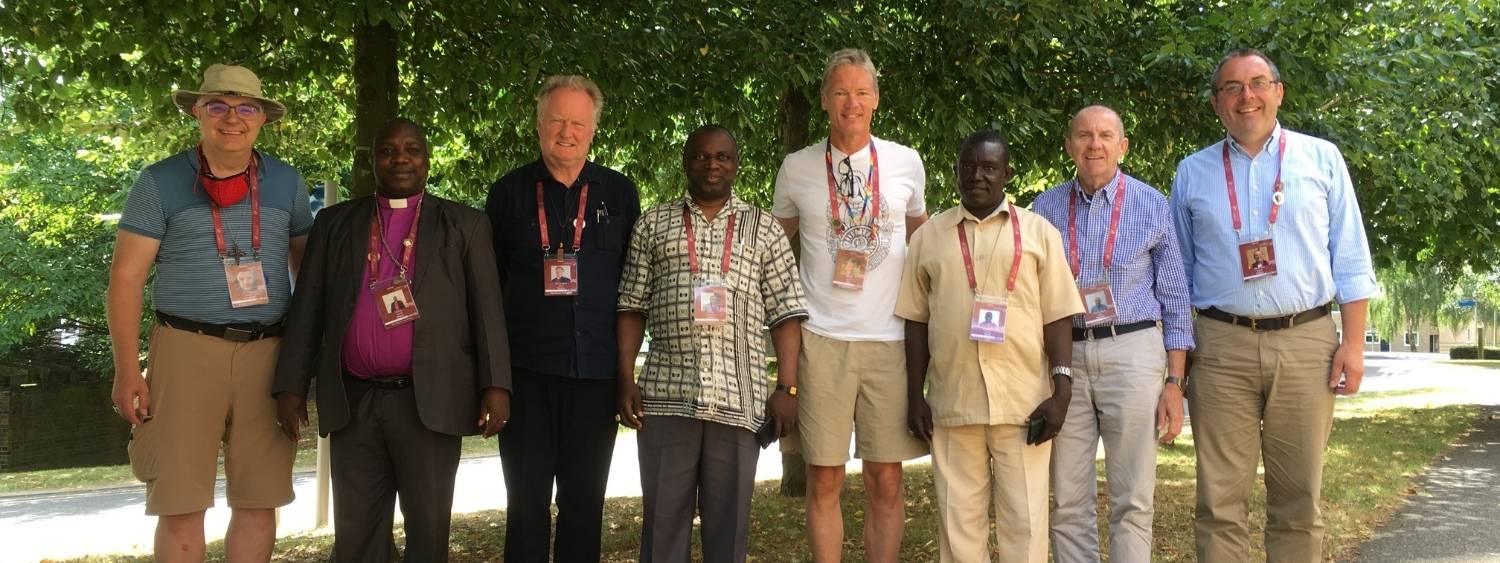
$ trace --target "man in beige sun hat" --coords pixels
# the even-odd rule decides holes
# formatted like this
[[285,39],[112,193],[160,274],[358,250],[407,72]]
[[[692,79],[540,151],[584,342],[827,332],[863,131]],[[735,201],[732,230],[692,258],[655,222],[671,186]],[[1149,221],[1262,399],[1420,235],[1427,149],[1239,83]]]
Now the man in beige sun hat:
[[[286,115],[284,105],[263,95],[260,80],[247,68],[214,64],[206,70],[200,89],[174,91],[172,101],[199,122],[199,144],[146,167],[130,191],[120,220],[107,297],[109,326],[114,352],[115,377],[112,400],[121,417],[133,426],[129,455],[134,475],[146,484],[146,514],[158,516],[154,547],[156,561],[201,561],[204,556],[204,514],[213,505],[217,460],[222,446],[231,518],[224,545],[229,560],[268,561],[275,537],[274,509],[293,501],[290,472],[296,444],[279,431],[271,384],[280,343],[281,321],[290,299],[293,269],[298,265],[312,221],[306,185],[299,173],[284,162],[253,149],[261,127]],[[148,371],[143,374],[139,356],[139,324],[145,284],[154,266],[154,322],[149,339]]]

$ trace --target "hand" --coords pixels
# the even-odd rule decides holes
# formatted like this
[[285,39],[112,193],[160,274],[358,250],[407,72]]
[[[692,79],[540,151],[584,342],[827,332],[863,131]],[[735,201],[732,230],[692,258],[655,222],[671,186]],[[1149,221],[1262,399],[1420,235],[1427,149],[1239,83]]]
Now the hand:
[[1044,400],[1026,419],[1027,423],[1039,417],[1045,417],[1045,425],[1039,440],[1032,445],[1042,444],[1056,437],[1064,422],[1071,397],[1071,389],[1064,390],[1060,388],[1052,396]]
[[475,426],[482,428],[482,438],[489,438],[499,433],[508,422],[510,415],[510,395],[508,390],[492,387],[484,389],[480,405],[480,414]]
[[308,422],[308,416],[305,397],[291,393],[283,392],[276,394],[278,419],[278,424],[284,434],[295,443],[300,440],[300,427]]
[[798,399],[787,392],[778,390],[772,393],[767,402],[767,413],[775,422],[777,438],[783,438],[795,430],[797,422]]
[[919,395],[914,397],[908,396],[908,423],[909,431],[916,437],[926,442],[931,442],[933,434],[933,422],[930,407],[924,397]]
[[139,425],[151,418],[150,409],[150,394],[149,387],[139,372],[127,373],[117,371],[113,384],[111,397],[116,414],[134,426]]
[[617,407],[619,420],[621,424],[639,431],[643,426],[644,412],[638,384],[633,381],[622,381],[618,387],[618,398]]
[[1332,367],[1328,382],[1330,389],[1341,395],[1353,395],[1357,393],[1360,387],[1364,373],[1363,352],[1361,346],[1341,345],[1335,352],[1332,363]]
[[1166,384],[1162,390],[1156,412],[1156,427],[1159,437],[1159,442],[1163,444],[1170,444],[1181,433],[1183,422],[1183,390],[1176,384]]

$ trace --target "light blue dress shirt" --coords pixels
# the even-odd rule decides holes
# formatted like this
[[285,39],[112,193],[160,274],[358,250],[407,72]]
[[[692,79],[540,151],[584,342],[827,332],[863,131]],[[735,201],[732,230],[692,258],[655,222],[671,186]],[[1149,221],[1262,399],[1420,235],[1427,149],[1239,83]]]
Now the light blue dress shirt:
[[[1239,316],[1272,317],[1295,314],[1335,300],[1342,304],[1379,295],[1362,218],[1345,163],[1339,150],[1329,141],[1283,129],[1279,123],[1261,151],[1253,158],[1230,136],[1180,161],[1169,199],[1194,306],[1199,309],[1213,307]],[[1239,244],[1272,237],[1277,275],[1245,282],[1239,256]],[[1222,155],[1223,143],[1228,143],[1241,217],[1241,229],[1236,233],[1231,218]],[[1282,174],[1285,198],[1274,226],[1267,224],[1278,167],[1278,141],[1283,134],[1287,138]]]
[[[1165,350],[1190,350],[1194,347],[1187,285],[1178,247],[1178,240],[1171,223],[1167,200],[1156,188],[1125,174],[1126,188],[1108,279],[1115,301],[1118,316],[1112,324],[1122,325],[1147,320],[1162,320]],[[1032,210],[1044,217],[1060,231],[1065,247],[1069,248],[1068,200],[1072,197],[1077,203],[1077,225],[1080,262],[1079,285],[1092,285],[1104,281],[1103,254],[1115,198],[1119,196],[1118,181],[1123,172],[1117,171],[1116,176],[1090,198],[1085,197],[1075,178],[1041,194],[1032,204]],[[1084,328],[1083,315],[1074,318],[1074,327]]]

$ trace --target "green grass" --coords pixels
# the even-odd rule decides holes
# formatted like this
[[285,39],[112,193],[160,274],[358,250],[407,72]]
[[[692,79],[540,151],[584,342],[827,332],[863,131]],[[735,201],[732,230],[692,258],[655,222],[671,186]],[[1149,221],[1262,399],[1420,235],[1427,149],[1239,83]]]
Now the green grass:
[[1450,360],[1437,360],[1437,363],[1476,367],[1492,369],[1500,369],[1500,359],[1468,360]]
[[[128,465],[101,466],[7,473],[0,473],[0,494],[52,491],[136,484],[138,481],[134,478]],[[309,436],[305,431],[294,462],[294,470],[299,471],[316,469],[316,433]],[[461,449],[463,457],[471,457],[498,454],[497,443],[494,438],[486,440],[477,435],[463,438]],[[219,477],[223,476],[222,458],[219,467]]]
[[[1413,491],[1412,483],[1425,467],[1471,427],[1481,409],[1465,405],[1422,408],[1404,406],[1377,408],[1363,406],[1364,401],[1340,400],[1326,459],[1323,507],[1326,526],[1324,560],[1347,560],[1359,545],[1370,536]],[[1194,498],[1194,452],[1189,434],[1160,450],[1156,502],[1154,561],[1193,561],[1192,517]],[[780,497],[775,480],[757,484],[753,506],[750,561],[799,562],[811,560],[805,551],[803,500]],[[907,520],[901,562],[936,561],[937,527],[929,466],[915,465],[907,470]],[[452,561],[498,561],[503,550],[505,511],[484,511],[455,517],[451,538]],[[641,521],[640,498],[610,498],[606,503],[603,562],[636,561]],[[851,474],[846,486],[844,505],[846,537],[844,560],[864,560],[861,536],[864,496],[860,478]],[[307,562],[326,560],[332,540],[327,530],[280,539],[274,561]],[[1264,483],[1258,478],[1251,511],[1253,559],[1265,560],[1260,548],[1264,531]],[[149,561],[144,557],[91,557],[75,561]],[[222,542],[210,546],[209,560],[222,561]],[[1369,393],[1371,399],[1391,399],[1411,392]],[[1101,496],[1101,515],[1106,514]]]

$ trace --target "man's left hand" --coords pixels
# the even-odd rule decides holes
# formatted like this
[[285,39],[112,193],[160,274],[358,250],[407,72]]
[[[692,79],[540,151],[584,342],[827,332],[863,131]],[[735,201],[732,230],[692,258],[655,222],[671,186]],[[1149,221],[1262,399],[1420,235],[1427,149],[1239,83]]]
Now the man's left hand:
[[768,400],[767,407],[768,414],[775,421],[777,438],[785,437],[796,428],[798,403],[797,398],[784,391],[775,391]]
[[1039,417],[1045,417],[1045,425],[1039,440],[1034,445],[1044,443],[1056,437],[1063,425],[1071,397],[1070,393],[1066,396],[1055,394],[1043,401],[1027,418],[1028,422]]
[[1183,424],[1183,390],[1176,384],[1166,384],[1163,388],[1157,408],[1156,419],[1156,428],[1159,435],[1159,442],[1163,444],[1170,444],[1181,432]]
[[495,388],[486,388],[483,393],[480,406],[480,416],[475,426],[482,428],[482,438],[489,438],[499,433],[508,422],[510,415],[510,401],[509,392],[503,389]]
[[1340,395],[1353,395],[1357,393],[1360,387],[1364,373],[1363,350],[1360,346],[1353,346],[1345,344],[1339,346],[1333,357],[1332,368],[1328,382],[1330,388]]

